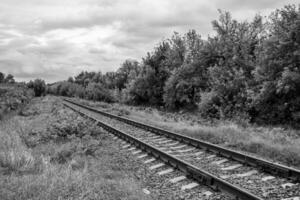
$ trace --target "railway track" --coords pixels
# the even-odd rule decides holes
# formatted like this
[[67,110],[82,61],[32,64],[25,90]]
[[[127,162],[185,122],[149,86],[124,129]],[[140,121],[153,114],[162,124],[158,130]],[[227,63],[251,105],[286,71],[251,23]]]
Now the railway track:
[[[239,199],[275,199],[296,200],[300,200],[300,171],[289,167],[277,164],[250,156],[215,145],[161,129],[111,114],[65,99],[65,105],[85,116],[97,121],[100,126],[131,144],[140,149],[140,154],[143,151],[163,161],[169,165],[180,170],[190,177],[203,184],[207,185],[215,190],[219,190],[230,194]],[[130,145],[124,145],[124,148],[130,148]],[[125,132],[120,130],[127,130]]]

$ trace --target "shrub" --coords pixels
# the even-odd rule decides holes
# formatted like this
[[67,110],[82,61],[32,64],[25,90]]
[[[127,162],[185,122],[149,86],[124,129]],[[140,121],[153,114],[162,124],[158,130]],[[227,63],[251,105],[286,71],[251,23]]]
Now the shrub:
[[198,104],[201,115],[206,118],[220,118],[221,116],[219,108],[220,103],[217,95],[218,94],[213,91],[209,92],[201,92],[200,95],[201,100],[199,104]]
[[45,95],[46,91],[46,85],[44,80],[38,79],[33,80],[35,81],[30,81],[27,85],[28,87],[33,89],[36,97],[38,97],[44,95]]
[[88,99],[100,101],[111,102],[115,102],[115,100],[112,95],[110,91],[101,86],[101,84],[93,83],[89,83],[86,89],[87,97]]
[[199,91],[206,88],[205,68],[195,63],[191,64],[186,64],[182,66],[173,73],[167,81],[164,90],[164,100],[165,104],[168,108],[175,109],[186,107],[195,107],[199,99]]

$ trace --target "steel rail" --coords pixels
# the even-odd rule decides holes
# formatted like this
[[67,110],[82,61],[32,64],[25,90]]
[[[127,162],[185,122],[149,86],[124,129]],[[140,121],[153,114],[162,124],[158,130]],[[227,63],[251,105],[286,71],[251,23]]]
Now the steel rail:
[[142,141],[141,140],[111,126],[105,123],[98,120],[91,116],[65,103],[64,105],[84,116],[88,117],[92,120],[97,122],[97,125],[101,126],[105,130],[132,144],[148,153],[157,158],[160,159],[171,166],[178,169],[184,173],[189,177],[201,183],[210,187],[216,191],[221,191],[229,194],[241,200],[263,200],[263,199],[239,187],[221,179],[217,177],[206,171],[202,170],[197,167],[179,159],[167,153],[162,151],[155,147]]
[[112,114],[93,108],[89,106],[82,105],[76,102],[67,99],[63,99],[66,101],[73,104],[87,109],[91,111],[96,112],[108,117],[113,118],[126,123],[137,127],[146,130],[174,139],[198,148],[201,148],[227,158],[255,167],[270,174],[282,177],[287,178],[294,181],[300,182],[300,170],[290,167],[276,163],[273,163],[264,159],[263,159],[248,155],[226,148],[207,142],[180,134],[155,127],[151,125],[146,124]]

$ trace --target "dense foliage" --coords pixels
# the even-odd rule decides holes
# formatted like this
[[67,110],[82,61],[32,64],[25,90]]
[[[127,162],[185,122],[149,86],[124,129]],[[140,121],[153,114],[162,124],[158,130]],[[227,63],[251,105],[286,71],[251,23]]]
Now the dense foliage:
[[294,124],[300,123],[300,6],[289,5],[273,12],[267,19],[258,15],[251,21],[244,21],[240,22],[232,18],[230,13],[220,11],[220,18],[211,23],[216,33],[204,40],[193,30],[183,35],[176,33],[170,38],[161,42],[139,62],[130,60],[126,60],[116,72],[110,72],[105,74],[93,72],[83,72],[67,81],[57,83],[48,88],[51,93],[68,96],[76,96],[94,100],[109,101],[118,101],[133,104],[139,104],[157,106],[162,106],[169,109],[196,109],[202,116],[222,119],[235,118],[245,119],[253,122],[277,124],[287,123]]
[[33,89],[33,90],[35,94],[35,96],[39,97],[40,96],[45,95],[46,91],[46,85],[44,80],[38,79],[33,80],[35,81],[30,81],[27,85],[27,87]]

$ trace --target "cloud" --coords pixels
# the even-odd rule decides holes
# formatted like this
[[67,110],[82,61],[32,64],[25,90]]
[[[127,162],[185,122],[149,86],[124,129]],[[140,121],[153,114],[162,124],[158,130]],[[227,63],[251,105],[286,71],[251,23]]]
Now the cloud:
[[225,0],[227,1],[222,0],[219,0],[215,1],[215,6],[219,6],[221,8],[233,11],[242,9],[243,10],[247,10],[254,9],[258,11],[259,10],[268,9],[272,8],[270,9],[280,8],[278,7],[283,5],[282,4],[296,3],[296,1],[280,0],[262,0],[258,1],[242,0]]
[[139,59],[148,51],[152,51],[153,47],[164,38],[170,37],[174,31],[184,33],[191,29],[195,29],[204,37],[213,32],[210,21],[218,18],[217,9],[223,9],[231,12],[234,18],[241,20],[251,19],[258,12],[265,14],[288,3],[297,3],[297,0],[264,0],[260,1],[240,0],[192,0],[186,1],[180,0],[60,0],[1,0],[0,5],[0,71],[7,73],[13,73],[18,80],[28,80],[34,78],[43,78],[50,82],[65,79],[83,70],[90,70],[106,72],[116,70],[126,58]]
[[67,52],[71,52],[74,45],[70,43],[66,42],[62,40],[48,40],[45,44],[41,43],[30,44],[21,48],[17,49],[18,52],[24,55],[29,55],[29,56],[33,54],[48,57],[58,57],[66,53]]

